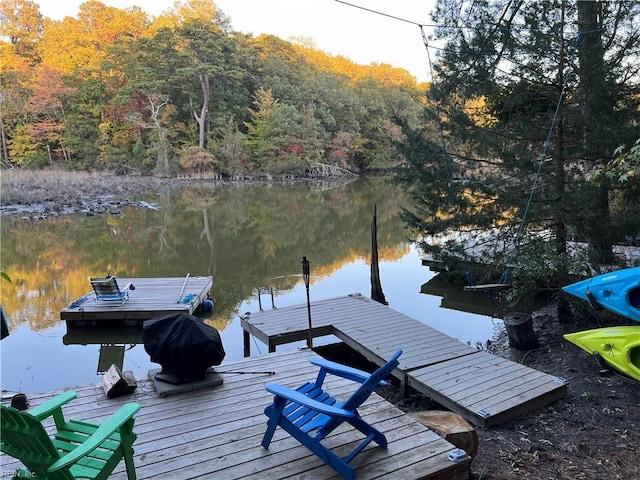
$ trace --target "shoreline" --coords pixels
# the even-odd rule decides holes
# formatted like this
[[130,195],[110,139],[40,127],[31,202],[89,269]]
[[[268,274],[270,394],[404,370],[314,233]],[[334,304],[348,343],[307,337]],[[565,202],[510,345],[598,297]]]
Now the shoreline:
[[215,177],[174,177],[151,175],[117,175],[110,173],[69,172],[58,170],[31,171],[27,170],[2,170],[0,197],[0,216],[21,215],[36,220],[68,214],[83,213],[91,215],[109,213],[122,206],[151,207],[152,203],[135,199],[144,195],[158,195],[170,190],[196,186],[212,186],[231,185],[240,187],[260,183],[299,183],[311,181],[303,177],[261,177],[239,176],[227,179],[222,179]]

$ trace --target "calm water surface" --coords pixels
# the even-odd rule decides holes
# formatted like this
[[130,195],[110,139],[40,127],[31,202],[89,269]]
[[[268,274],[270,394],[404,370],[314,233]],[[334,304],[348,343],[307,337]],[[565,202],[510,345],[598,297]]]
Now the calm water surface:
[[[213,275],[214,310],[204,315],[205,321],[220,331],[226,354],[223,364],[242,358],[242,333],[238,315],[259,310],[258,291],[263,308],[271,308],[271,289],[276,308],[307,302],[301,275],[300,259],[306,255],[311,262],[311,301],[358,292],[370,296],[370,224],[374,208],[377,204],[378,244],[382,286],[390,307],[472,345],[492,338],[496,327],[491,316],[492,303],[481,294],[467,294],[461,300],[459,291],[443,291],[434,273],[424,267],[399,218],[400,206],[409,204],[400,189],[381,178],[359,180],[340,187],[323,184],[302,185],[205,186],[140,198],[157,208],[124,208],[107,216],[67,215],[38,222],[20,218],[2,216],[0,250],[3,270],[11,276],[12,282],[1,282],[2,305],[8,317],[11,334],[0,343],[2,391],[34,393],[98,382],[106,365],[118,360],[139,379],[159,365],[151,362],[141,342],[141,330],[104,329],[70,330],[59,319],[59,310],[91,290],[87,277],[111,274],[121,277],[163,277]],[[266,346],[257,340],[252,343],[252,355],[266,354]],[[298,348],[302,343],[278,347],[279,352]],[[313,344],[336,342],[336,338],[324,337]],[[468,301],[466,312],[455,310]]]

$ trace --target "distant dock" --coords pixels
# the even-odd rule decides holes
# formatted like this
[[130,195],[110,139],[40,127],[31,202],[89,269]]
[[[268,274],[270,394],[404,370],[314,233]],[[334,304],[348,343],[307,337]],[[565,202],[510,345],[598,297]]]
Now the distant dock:
[[[423,323],[359,294],[318,301],[311,303],[312,337],[334,335],[352,349],[377,365],[382,365],[398,348],[403,350],[399,365],[392,375],[398,379],[403,387],[411,387],[479,426],[486,427],[502,423],[539,408],[562,398],[567,394],[567,383],[562,379],[472,347]],[[274,352],[277,345],[306,340],[308,333],[307,305],[305,304],[251,314],[240,319],[244,333],[245,356],[249,354],[250,334],[267,345],[270,352]]]
[[188,277],[128,278],[118,278],[118,283],[121,287],[131,282],[136,289],[130,291],[128,300],[121,305],[110,305],[105,302],[94,301],[95,296],[92,292],[85,295],[60,311],[60,319],[66,321],[68,326],[75,327],[95,326],[108,324],[125,325],[135,325],[140,324],[145,320],[158,316],[176,313],[182,313],[193,314],[209,296],[213,283],[213,276],[192,276]]

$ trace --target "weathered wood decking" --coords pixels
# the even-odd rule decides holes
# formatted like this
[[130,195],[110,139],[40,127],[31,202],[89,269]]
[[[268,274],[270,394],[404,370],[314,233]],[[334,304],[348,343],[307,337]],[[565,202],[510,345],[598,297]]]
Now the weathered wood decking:
[[[489,426],[504,422],[557,400],[566,396],[567,386],[564,380],[469,346],[403,314],[359,294],[313,302],[311,309],[313,337],[333,334],[350,347],[374,363],[381,365],[398,349],[403,349],[399,367],[392,373],[403,385],[411,387],[433,399],[447,408],[460,414],[476,425]],[[272,353],[278,345],[306,339],[308,334],[307,306],[305,304],[274,310],[254,313],[241,319],[244,336],[245,355],[249,350],[250,334],[266,344]]]
[[121,287],[131,282],[136,289],[129,292],[129,298],[123,305],[110,305],[105,302],[94,302],[94,293],[88,293],[59,312],[61,320],[67,321],[67,325],[75,327],[92,326],[104,321],[136,324],[156,316],[177,313],[185,313],[192,314],[201,304],[208,297],[213,284],[213,276],[188,277],[139,278],[118,278],[118,283]]
[[[108,400],[99,385],[73,389],[79,396],[63,409],[68,418],[76,418],[99,423],[125,402],[136,401],[142,405],[134,429],[138,436],[134,445],[137,476],[139,480],[156,479],[264,479],[305,478],[319,480],[340,478],[336,473],[279,428],[268,451],[259,445],[266,427],[265,408],[273,399],[265,389],[267,383],[277,383],[293,387],[315,378],[318,369],[308,363],[313,352],[298,351],[287,353],[255,357],[215,368],[225,379],[221,386],[165,397],[157,396],[148,380],[141,380],[134,394]],[[374,393],[359,410],[362,417],[385,433],[389,442],[387,451],[372,444],[353,460],[357,479],[468,479],[470,458],[455,463],[447,458],[455,447]],[[351,428],[343,427],[328,437],[325,443],[340,454],[362,436]],[[328,390],[343,398],[353,391],[354,383],[330,375],[325,382]],[[17,461],[3,454],[0,459],[4,473],[19,467]],[[54,395],[28,395],[33,406]],[[122,462],[112,477],[117,480],[126,478]],[[260,373],[273,370],[273,375]]]

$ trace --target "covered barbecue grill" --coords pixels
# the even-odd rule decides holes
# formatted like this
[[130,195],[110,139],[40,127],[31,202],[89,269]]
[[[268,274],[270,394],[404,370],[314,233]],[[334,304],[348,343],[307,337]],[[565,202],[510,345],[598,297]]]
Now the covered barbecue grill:
[[156,379],[176,384],[202,381],[211,367],[222,363],[225,353],[219,333],[216,329],[205,323],[198,317],[184,313],[178,313],[153,318],[144,322],[143,331],[143,341],[145,349],[152,361],[162,366],[161,372],[156,375]]

